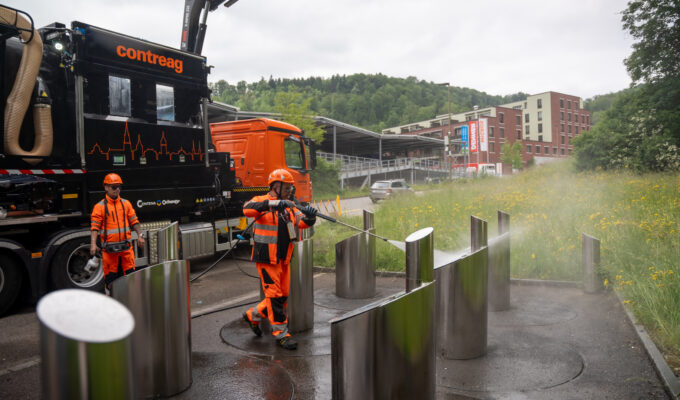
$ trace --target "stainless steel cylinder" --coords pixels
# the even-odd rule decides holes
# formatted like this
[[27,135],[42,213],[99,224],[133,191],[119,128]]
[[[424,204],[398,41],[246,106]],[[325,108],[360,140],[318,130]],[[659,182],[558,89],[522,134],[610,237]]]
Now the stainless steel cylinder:
[[434,265],[434,258],[433,227],[427,227],[413,233],[405,239],[405,243],[406,263],[405,267],[406,277],[406,293],[419,286],[424,282],[430,282],[434,280],[434,275],[433,271]]
[[445,358],[452,359],[467,359],[479,357],[485,354],[487,349],[487,327],[488,315],[487,288],[488,271],[487,267],[488,259],[488,247],[484,247],[476,251],[439,268],[435,269],[436,285],[436,314],[438,319],[437,332],[437,352]]
[[435,370],[434,321],[434,283],[428,282],[408,293],[401,293],[359,309],[330,321],[331,331],[332,399],[435,399]]
[[163,263],[164,261],[175,260],[179,258],[178,245],[178,223],[174,222],[166,227],[158,230],[157,232],[158,238],[158,263]]
[[500,210],[497,210],[498,226],[498,234],[499,236],[510,231],[510,215]]
[[40,324],[42,388],[42,399],[129,399],[134,397],[135,384],[131,344],[131,335],[135,326],[134,318],[128,309],[118,302],[101,294],[86,290],[66,289],[47,294],[38,303],[36,311]]
[[584,233],[582,235],[582,257],[583,281],[584,291],[587,293],[597,293],[603,289],[602,281],[599,275],[600,259],[600,240]]
[[498,236],[489,241],[488,292],[488,301],[489,311],[503,311],[510,309],[510,238],[509,227],[510,215],[499,210],[498,213]]
[[474,252],[488,244],[487,222],[474,216],[471,216],[471,251]]
[[[374,213],[370,211],[366,210],[363,210],[363,229],[367,231],[372,230],[372,233],[375,233]],[[374,237],[371,238],[375,239]]]
[[[336,294],[338,297],[354,299],[369,298],[374,297],[376,284],[375,275],[375,269],[376,247],[375,237],[366,233],[358,233],[336,244]],[[372,233],[376,232],[375,231],[372,214],[364,211],[364,228]]]
[[291,333],[303,332],[313,328],[314,324],[314,293],[313,270],[313,239],[310,238],[309,229],[300,231],[301,241],[294,243],[294,249],[290,264],[290,286],[287,309],[288,313],[288,328]]
[[131,339],[134,356],[135,373],[138,380],[137,397],[167,397],[178,393],[189,387],[192,381],[191,370],[191,326],[189,300],[189,269],[187,260],[169,261],[136,271],[114,281],[112,285],[112,296],[130,309],[137,323]]

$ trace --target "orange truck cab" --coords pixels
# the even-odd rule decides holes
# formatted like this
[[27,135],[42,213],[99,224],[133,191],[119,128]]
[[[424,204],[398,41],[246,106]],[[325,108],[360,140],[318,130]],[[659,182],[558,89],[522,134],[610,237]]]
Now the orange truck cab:
[[309,172],[315,167],[316,162],[314,141],[305,136],[303,131],[296,126],[280,121],[263,118],[215,123],[210,125],[212,139],[216,152],[229,152],[231,158],[234,162],[237,185],[233,192],[233,196],[240,199],[248,200],[254,196],[268,192],[267,178],[270,172],[279,168],[287,169],[292,175],[295,181],[295,198],[304,203],[312,202],[312,184]]

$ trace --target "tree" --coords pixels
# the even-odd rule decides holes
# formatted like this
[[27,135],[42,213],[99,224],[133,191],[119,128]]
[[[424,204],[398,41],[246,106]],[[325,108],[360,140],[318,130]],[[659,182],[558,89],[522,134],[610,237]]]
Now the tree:
[[515,141],[511,146],[509,142],[503,143],[501,150],[502,153],[501,158],[501,162],[506,163],[512,164],[512,169],[521,169],[523,164],[522,159],[521,153],[522,149],[522,145],[519,141]]
[[305,99],[302,93],[295,89],[293,91],[281,92],[276,95],[274,102],[275,111],[279,113],[284,121],[296,126],[304,131],[306,135],[312,138],[315,142],[320,143],[323,139],[323,129],[318,126],[312,117],[313,113],[310,108],[311,98],[309,97]]
[[638,42],[633,45],[633,53],[624,61],[630,75],[634,82],[643,81],[650,82],[660,79],[680,76],[680,0],[638,0],[629,2],[627,9],[623,11],[622,25]]

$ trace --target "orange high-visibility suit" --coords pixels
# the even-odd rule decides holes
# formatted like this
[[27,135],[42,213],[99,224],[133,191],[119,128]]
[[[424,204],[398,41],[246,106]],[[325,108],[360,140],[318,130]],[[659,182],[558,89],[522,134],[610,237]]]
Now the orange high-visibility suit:
[[[139,222],[133,207],[129,201],[119,197],[115,200],[106,195],[105,198],[95,205],[91,214],[91,230],[95,231],[99,231],[99,236],[102,244],[126,241],[131,241],[131,227]],[[134,270],[135,266],[135,258],[132,246],[128,249],[121,252],[108,252],[102,247],[102,265],[105,276],[105,280],[107,285],[116,278]]]
[[[268,194],[260,196],[256,196],[244,205],[243,211],[245,216],[255,218],[253,238],[254,242],[251,258],[256,264],[264,293],[265,299],[254,307],[245,312],[252,323],[257,325],[263,319],[268,319],[272,329],[272,334],[277,340],[288,336],[286,307],[289,291],[290,269],[290,261],[293,251],[293,243],[290,239],[285,220],[280,211],[275,210],[269,211],[268,201],[277,199]],[[295,228],[305,229],[314,225],[316,218],[306,218],[296,207],[284,211]]]

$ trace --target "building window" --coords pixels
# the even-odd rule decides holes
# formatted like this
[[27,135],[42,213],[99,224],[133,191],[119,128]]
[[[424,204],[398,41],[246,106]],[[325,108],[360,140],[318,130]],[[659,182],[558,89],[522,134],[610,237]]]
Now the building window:
[[557,148],[555,147],[553,147],[553,155],[557,155]]
[[585,122],[585,115],[581,115],[581,123],[584,124]]
[[542,121],[543,117],[542,119],[542,111],[539,111],[538,114],[538,121]]
[[544,152],[545,154],[549,154],[549,148],[548,146],[544,146]]
[[504,123],[504,113],[500,112],[502,113],[499,113],[499,121],[501,124]]
[[568,113],[568,121],[571,122],[572,120],[572,114],[570,113]]
[[494,127],[492,126],[493,127],[489,127],[489,137],[494,137]]
[[529,108],[527,106],[527,102],[524,102],[524,109],[525,109]]
[[537,108],[542,108],[542,99],[537,99]]
[[129,117],[131,116],[131,83],[129,78],[126,78],[114,76],[109,76],[109,115]]
[[521,130],[519,129],[518,128],[516,132],[517,136],[517,139],[520,140],[521,140]]
[[570,124],[568,127],[568,133],[570,133],[571,135],[572,131],[572,127]]
[[564,112],[560,112],[560,120],[563,121],[564,121]]
[[527,153],[531,153],[532,146],[529,144],[527,144],[526,147],[526,151]]
[[568,100],[567,103],[567,108],[570,109],[571,109],[571,100]]
[[516,115],[516,125],[521,125],[521,115]]
[[561,132],[564,133],[565,131],[565,126],[563,122],[561,125]]
[[542,133],[543,131],[543,125],[544,124],[540,123],[538,125],[538,133]]
[[525,134],[528,135],[530,134],[530,127],[529,125],[525,125]]
[[574,127],[575,131],[576,136],[577,135],[579,134],[579,130],[578,126],[576,126]]
[[560,108],[564,108],[564,99],[561,98],[560,101]]
[[174,88],[171,86],[156,84],[156,98],[157,120],[175,121],[174,96]]
[[536,145],[535,152],[536,154],[540,154],[541,148],[539,145]]
[[495,143],[494,142],[490,142],[488,145],[489,151],[491,153],[495,153],[495,151],[494,147]]
[[543,141],[543,135],[539,135],[538,137],[538,141],[541,142]]
[[561,137],[561,144],[563,144],[564,146],[565,142],[565,137],[563,134]]
[[505,137],[504,134],[504,128],[502,127],[500,127],[499,132],[500,130],[499,135],[500,133],[500,138],[504,138]]
[[525,116],[524,120],[525,118],[525,123],[529,123],[530,121],[529,113],[528,113],[523,116]]
[[561,155],[565,155],[565,149],[563,148],[559,149],[561,150]]

